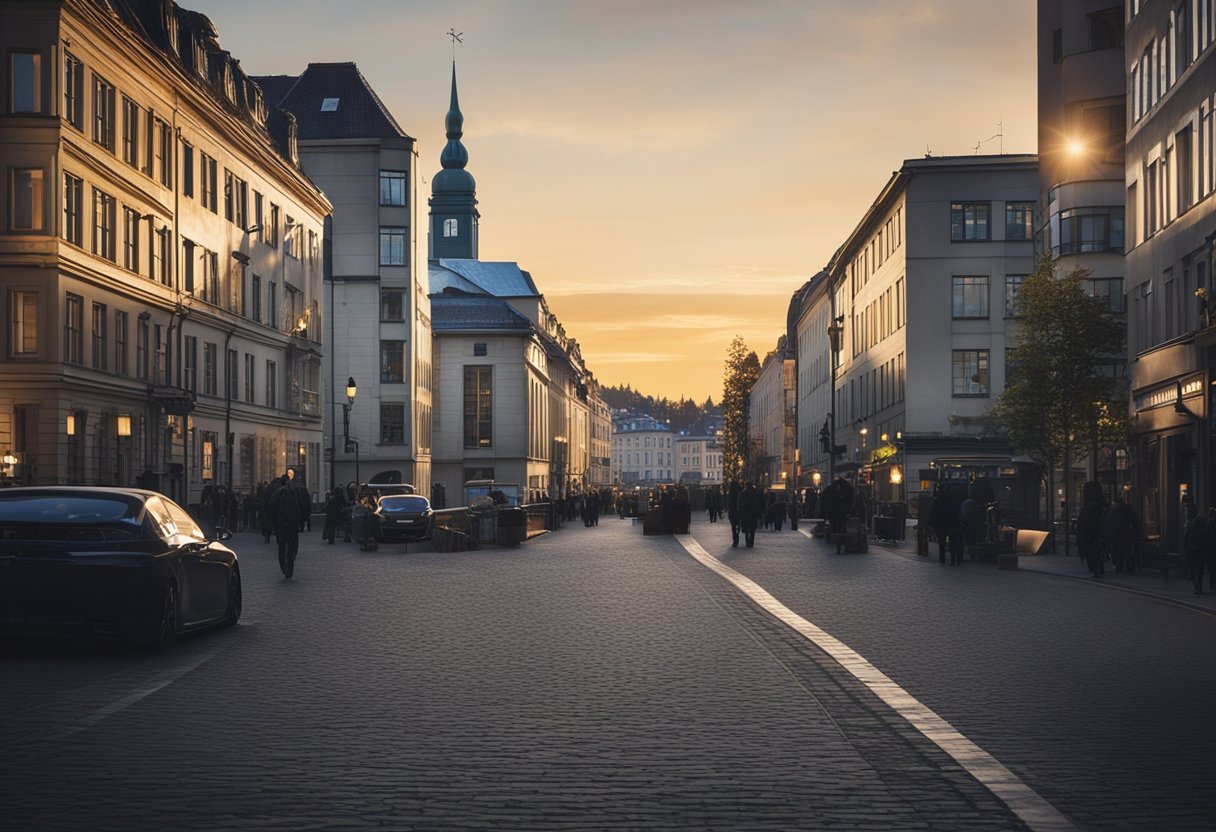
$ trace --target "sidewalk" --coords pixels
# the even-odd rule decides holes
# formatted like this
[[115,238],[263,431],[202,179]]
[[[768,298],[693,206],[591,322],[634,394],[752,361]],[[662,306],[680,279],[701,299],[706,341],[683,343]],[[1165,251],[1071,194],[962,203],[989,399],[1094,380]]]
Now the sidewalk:
[[[1192,608],[1216,616],[1216,592],[1207,589],[1207,576],[1205,575],[1205,595],[1194,595],[1189,578],[1173,573],[1166,578],[1157,568],[1142,568],[1133,573],[1115,573],[1113,565],[1107,562],[1105,575],[1098,578],[1092,577],[1078,556],[1058,554],[1019,555],[1018,566],[1019,570],[1039,573],[1081,581],[1115,590],[1131,592],[1160,599]],[[891,543],[879,542],[871,537],[869,543],[871,551],[881,551],[920,560],[939,566],[936,544],[932,544],[929,557],[917,557],[914,528],[909,525],[906,540]],[[974,562],[969,559],[965,562],[968,567],[996,569],[996,565]]]

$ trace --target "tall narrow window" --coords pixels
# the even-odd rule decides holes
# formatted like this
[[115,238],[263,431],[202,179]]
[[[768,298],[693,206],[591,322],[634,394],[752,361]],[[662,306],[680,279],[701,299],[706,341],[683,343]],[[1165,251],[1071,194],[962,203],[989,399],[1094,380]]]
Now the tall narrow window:
[[63,236],[66,241],[78,246],[83,246],[83,183],[81,179],[71,174],[64,173],[64,209]]
[[68,293],[65,300],[64,339],[64,363],[83,365],[83,297]]
[[402,383],[404,379],[404,342],[399,340],[382,340],[380,344],[381,362],[381,374],[380,379],[382,383]]
[[380,266],[393,266],[405,264],[405,229],[397,227],[380,227]]
[[112,153],[115,152],[115,101],[116,91],[114,86],[98,76],[94,76],[94,92],[93,141],[100,145]]
[[10,55],[9,67],[10,71],[10,112],[15,113],[41,113],[42,106],[41,54],[36,52],[26,52],[12,51]]
[[405,403],[391,402],[380,402],[380,444],[404,444],[405,440],[404,428],[405,418]]
[[154,276],[162,285],[171,286],[172,280],[170,265],[171,261],[171,237],[170,230],[167,226],[156,231],[155,263]]
[[84,125],[84,68],[82,62],[70,53],[64,52],[64,66],[63,89],[64,100],[63,117],[74,127],[78,130],[83,131]]
[[487,448],[493,446],[492,435],[492,366],[464,366],[464,448]]
[[10,347],[11,353],[14,357],[25,357],[36,356],[38,349],[38,293],[18,291],[12,294],[11,313],[11,325],[12,339]]
[[270,208],[268,227],[265,230],[265,239],[268,245],[272,247],[277,247],[279,242],[280,206],[271,203]]
[[1007,202],[1006,207],[1006,239],[1010,241],[1029,241],[1034,239],[1034,225],[1033,221],[1035,204],[1031,202]]
[[277,301],[276,283],[272,280],[268,285],[267,310],[266,323],[273,328],[278,329],[280,325],[278,312]]
[[115,352],[114,371],[118,374],[126,376],[129,372],[128,357],[128,313],[120,310],[115,310],[115,326],[114,330]]
[[254,274],[251,279],[251,296],[252,302],[251,313],[251,317],[254,322],[262,323],[262,299],[261,276]]
[[404,291],[400,289],[381,289],[380,320],[387,322],[398,322],[404,320]]
[[142,317],[137,319],[136,368],[136,374],[138,378],[145,380],[150,379],[150,361],[149,357],[150,343],[150,324],[148,319]]
[[379,180],[380,204],[384,206],[405,206],[405,189],[406,175],[404,171],[391,171],[381,170]]
[[255,399],[255,355],[247,353],[244,356],[244,401],[248,403],[254,403]]
[[193,198],[195,191],[195,175],[194,171],[195,155],[194,148],[188,143],[182,140],[181,144],[182,148],[181,183],[183,196],[189,198]]
[[266,406],[273,408],[277,408],[277,367],[276,362],[267,359],[266,364]]
[[197,393],[198,373],[198,340],[196,336],[187,336],[184,340],[183,371],[183,388],[189,391]]
[[140,133],[139,126],[142,109],[132,100],[124,96],[122,100],[122,159],[132,166],[138,168],[139,164]]
[[124,219],[123,266],[128,270],[139,273],[140,269],[139,257],[140,253],[140,237],[141,217],[138,211],[124,207]]
[[239,395],[238,363],[239,359],[238,351],[230,348],[227,352],[226,373],[226,397],[231,400],[237,400]]
[[116,242],[115,238],[116,206],[115,198],[95,188],[93,188],[93,204],[94,224],[92,244],[92,252],[96,255],[112,262],[116,262]]
[[1004,318],[1014,318],[1020,315],[1022,311],[1020,296],[1021,287],[1027,275],[1006,275],[1005,280]]
[[212,342],[204,342],[203,359],[203,395],[216,396],[218,388],[218,372],[217,345]]
[[107,337],[107,309],[104,304],[92,303],[92,365],[93,369],[105,371],[107,367],[108,350]]
[[29,168],[17,168],[12,171],[11,188],[10,225],[12,230],[23,231],[42,231],[44,227],[44,174],[41,169]]
[[202,205],[214,213],[218,213],[217,184],[217,164],[215,159],[200,151],[200,184]]
[[253,227],[257,229],[254,233],[255,235],[254,240],[261,241],[265,239],[265,232],[264,225],[265,221],[264,208],[264,199],[263,194],[255,190],[253,193],[253,213],[251,219]]
[[454,238],[458,237],[458,220],[454,218],[449,218],[444,220],[443,225],[443,236],[446,238]]
[[172,132],[168,124],[160,119],[155,119],[154,124],[153,148],[155,175],[160,184],[166,187],[172,187],[173,183],[172,178]]

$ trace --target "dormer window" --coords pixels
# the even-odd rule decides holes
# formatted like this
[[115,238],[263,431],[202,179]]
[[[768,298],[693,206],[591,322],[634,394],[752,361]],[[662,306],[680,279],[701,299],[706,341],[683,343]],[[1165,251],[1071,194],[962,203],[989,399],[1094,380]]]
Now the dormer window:
[[340,99],[335,97],[336,98],[324,98],[321,105],[320,112],[336,112],[338,109]]
[[443,236],[446,238],[454,238],[458,236],[458,220],[453,218],[444,219],[443,228]]

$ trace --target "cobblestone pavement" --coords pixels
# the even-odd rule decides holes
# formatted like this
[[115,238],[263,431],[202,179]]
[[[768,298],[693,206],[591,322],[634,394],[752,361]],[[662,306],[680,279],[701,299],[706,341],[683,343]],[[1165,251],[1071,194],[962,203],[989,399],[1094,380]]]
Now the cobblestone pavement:
[[[0,653],[0,829],[776,829],[1024,829],[999,801],[826,657],[690,558],[672,537],[642,538],[639,526],[609,518],[593,530],[576,525],[513,549],[443,554],[392,545],[370,554],[305,535],[294,581],[282,581],[273,550],[254,535],[237,535],[247,598],[241,627],[192,637],[162,655],[117,648],[8,645]],[[757,550],[730,549],[726,527],[698,523],[693,532],[707,549],[862,654],[1000,760],[1085,829],[1213,829],[1212,790],[1196,784],[1216,768],[1212,722],[1214,619],[1124,593],[1097,595],[1079,582],[925,563],[880,555],[834,556],[799,534],[760,533]]]
[[1026,571],[999,571],[992,565],[968,561],[959,567],[938,564],[936,557],[895,556],[874,545],[867,554],[836,554],[834,547],[792,531],[758,533],[755,549],[730,548],[729,526],[694,524],[694,535],[710,553],[775,593],[782,602],[861,653],[913,695],[994,756],[1081,827],[1087,829],[1216,830],[1216,718],[1216,617],[1157,598],[1112,590],[1099,584]]

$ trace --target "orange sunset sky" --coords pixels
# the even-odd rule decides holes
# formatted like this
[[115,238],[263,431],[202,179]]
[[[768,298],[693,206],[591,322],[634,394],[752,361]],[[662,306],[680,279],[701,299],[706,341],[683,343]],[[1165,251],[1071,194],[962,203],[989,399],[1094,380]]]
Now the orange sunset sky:
[[183,0],[213,18],[222,42],[251,74],[299,74],[310,61],[355,61],[406,132],[418,139],[425,193],[440,161],[452,55],[447,29],[465,33],[456,55],[464,138],[478,190],[482,260],[515,260],[532,275],[601,383],[629,383],[648,394],[719,399],[725,350],[736,333],[763,357],[782,332],[790,294],[826,263],[903,159],[924,156],[1001,151],[997,122],[1001,122],[1005,153],[1036,151],[1034,5],[1030,0],[567,0],[449,0],[443,3],[394,0]]

